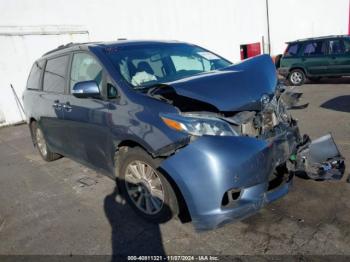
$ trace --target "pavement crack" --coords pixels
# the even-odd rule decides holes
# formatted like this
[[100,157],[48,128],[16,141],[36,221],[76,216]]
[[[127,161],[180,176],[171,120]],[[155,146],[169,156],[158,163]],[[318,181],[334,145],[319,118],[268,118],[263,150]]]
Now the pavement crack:
[[316,225],[316,228],[308,239],[298,246],[301,247],[305,245],[308,245],[314,238],[317,233],[318,233],[320,229],[323,224],[324,223],[320,222]]
[[0,220],[0,233],[3,229],[5,224],[5,218],[1,219]]

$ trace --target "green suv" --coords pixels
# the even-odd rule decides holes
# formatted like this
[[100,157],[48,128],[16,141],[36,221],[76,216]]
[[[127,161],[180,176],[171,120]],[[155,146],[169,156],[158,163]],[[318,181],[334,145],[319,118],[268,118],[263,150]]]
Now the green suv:
[[281,58],[279,64],[278,73],[288,79],[292,85],[302,85],[306,78],[313,80],[317,80],[323,77],[338,77],[350,75],[350,36],[344,36],[331,36],[299,40],[287,43],[288,46],[284,54]]

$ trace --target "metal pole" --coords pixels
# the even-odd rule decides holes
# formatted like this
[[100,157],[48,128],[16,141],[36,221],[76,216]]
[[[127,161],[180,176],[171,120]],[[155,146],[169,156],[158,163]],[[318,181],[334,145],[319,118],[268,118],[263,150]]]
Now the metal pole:
[[[348,9],[349,7],[348,14],[348,35],[350,35],[350,0],[349,0],[349,4]],[[349,178],[350,179],[350,175]],[[348,181],[350,182],[350,180]]]
[[268,37],[267,41],[268,49],[268,54],[271,54],[270,38],[270,29],[269,14],[269,2],[270,1],[266,0],[266,15],[267,21],[266,19],[267,23],[267,39]]
[[266,50],[265,49],[265,40],[263,35],[262,38],[262,50],[264,55],[265,53]]
[[[15,97],[16,101],[19,105],[21,110],[22,110],[22,112],[20,112],[20,114],[23,120],[23,115],[24,114],[25,115],[24,109],[22,104],[12,84],[10,84],[12,90]],[[23,112],[23,114],[21,113]]]

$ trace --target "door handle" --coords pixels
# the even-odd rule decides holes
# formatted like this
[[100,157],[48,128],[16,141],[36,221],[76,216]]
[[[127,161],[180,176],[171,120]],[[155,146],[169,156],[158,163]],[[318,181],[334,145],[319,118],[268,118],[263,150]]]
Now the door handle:
[[53,108],[57,110],[61,110],[62,108],[62,106],[59,102],[59,100],[55,100],[53,105],[52,106]]
[[69,102],[65,102],[67,103],[63,104],[63,109],[64,107],[65,111],[70,112],[72,111],[72,107]]

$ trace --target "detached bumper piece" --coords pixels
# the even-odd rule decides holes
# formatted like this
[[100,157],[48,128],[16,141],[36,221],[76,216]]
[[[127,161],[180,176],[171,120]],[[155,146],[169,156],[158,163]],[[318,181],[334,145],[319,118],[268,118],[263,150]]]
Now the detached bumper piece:
[[325,180],[340,180],[345,172],[345,166],[344,159],[341,155],[337,147],[331,134],[328,134],[313,141],[310,140],[308,136],[304,136],[303,141],[299,147],[296,155],[294,159],[291,159],[295,165],[294,170],[296,175],[307,176],[307,178],[320,181]]

